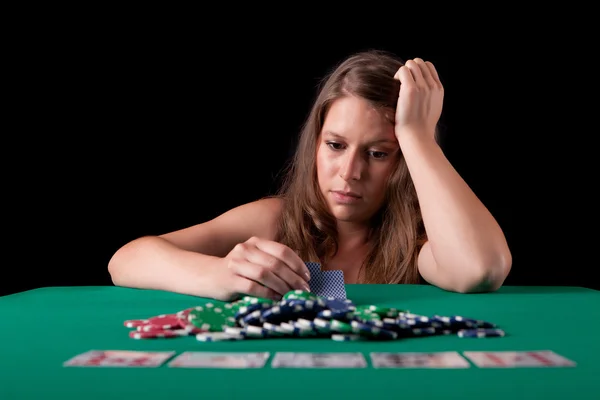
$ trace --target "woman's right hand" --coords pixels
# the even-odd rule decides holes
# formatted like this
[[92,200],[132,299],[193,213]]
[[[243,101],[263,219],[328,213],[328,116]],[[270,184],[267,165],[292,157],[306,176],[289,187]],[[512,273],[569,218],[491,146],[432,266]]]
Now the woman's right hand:
[[236,245],[223,260],[225,268],[221,264],[215,274],[215,298],[220,300],[229,301],[242,295],[247,295],[266,298],[279,299],[288,292],[296,289],[309,291],[310,272],[302,259],[290,248],[282,244],[269,240],[253,237],[244,242]]

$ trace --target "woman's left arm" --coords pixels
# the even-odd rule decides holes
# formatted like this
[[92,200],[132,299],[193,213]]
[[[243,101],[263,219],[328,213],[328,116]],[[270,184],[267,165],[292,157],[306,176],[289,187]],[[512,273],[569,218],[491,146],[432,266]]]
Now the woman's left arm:
[[433,65],[420,59],[408,60],[396,75],[401,83],[396,119],[395,132],[417,192],[428,240],[421,250],[418,262],[419,272],[426,281],[443,289],[465,293],[497,290],[503,284],[512,266],[512,257],[504,233],[495,219],[449,162],[434,138],[436,124],[440,117],[443,98],[443,89]]

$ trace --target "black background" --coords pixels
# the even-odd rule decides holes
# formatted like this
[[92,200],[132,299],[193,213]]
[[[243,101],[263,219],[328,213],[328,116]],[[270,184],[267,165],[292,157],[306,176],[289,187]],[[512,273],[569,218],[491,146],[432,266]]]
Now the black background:
[[[524,59],[490,42],[486,48],[474,42],[451,46],[438,40],[405,40],[383,32],[331,32],[310,37],[290,29],[290,33],[267,28],[263,33],[242,29],[232,32],[198,32],[154,27],[97,25],[98,29],[86,29],[84,20],[78,30],[57,28],[51,35],[34,34],[14,62],[19,89],[12,101],[22,112],[18,126],[6,138],[5,159],[13,158],[5,176],[9,206],[5,208],[7,247],[1,295],[44,286],[83,285],[111,285],[106,265],[114,252],[128,241],[143,235],[159,234],[205,221],[235,206],[273,192],[277,186],[277,175],[292,153],[294,140],[309,110],[320,78],[336,63],[353,52],[373,48],[392,51],[405,59],[421,57],[434,63],[445,87],[445,102],[442,118],[442,145],[447,157],[501,224],[513,253],[513,268],[506,285],[573,285],[600,288],[592,270],[577,258],[580,233],[557,228],[566,218],[579,219],[573,209],[556,211],[556,192],[552,187],[539,188],[539,183],[561,179],[547,170],[543,177],[534,172],[555,156],[546,152],[525,150],[525,142],[553,126],[545,115],[542,119],[531,100],[533,94],[543,101],[548,93],[524,90]],[[531,122],[540,129],[533,135]],[[554,218],[561,212],[571,216]]]

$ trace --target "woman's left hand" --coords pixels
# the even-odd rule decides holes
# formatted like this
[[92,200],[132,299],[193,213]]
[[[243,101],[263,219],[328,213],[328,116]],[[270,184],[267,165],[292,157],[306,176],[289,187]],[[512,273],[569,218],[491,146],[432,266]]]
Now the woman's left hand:
[[435,134],[435,129],[441,115],[444,93],[444,89],[434,66],[430,61],[426,62],[420,58],[408,60],[393,77],[401,82],[395,120],[395,134],[399,141],[403,134],[428,134],[433,138]]

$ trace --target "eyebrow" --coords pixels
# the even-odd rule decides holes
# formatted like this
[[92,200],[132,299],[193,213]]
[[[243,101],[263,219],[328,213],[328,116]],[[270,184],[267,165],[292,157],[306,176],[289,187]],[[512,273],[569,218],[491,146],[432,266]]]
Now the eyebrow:
[[[384,138],[380,139],[374,140],[368,143],[370,145],[384,143],[397,145],[398,144],[397,140],[395,140],[387,138]],[[337,133],[330,131],[325,131],[324,134],[327,135],[337,138],[341,139],[345,138],[341,135]]]

